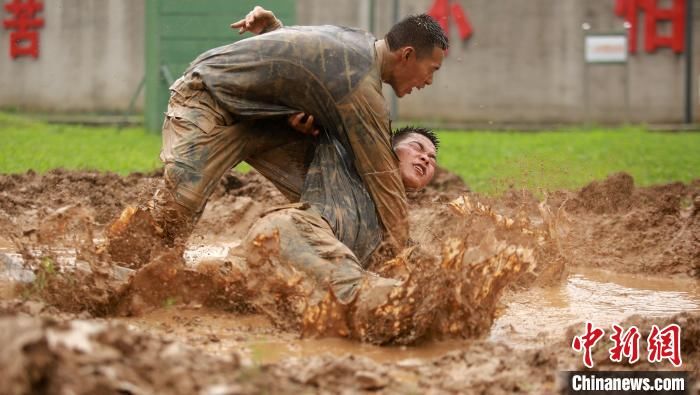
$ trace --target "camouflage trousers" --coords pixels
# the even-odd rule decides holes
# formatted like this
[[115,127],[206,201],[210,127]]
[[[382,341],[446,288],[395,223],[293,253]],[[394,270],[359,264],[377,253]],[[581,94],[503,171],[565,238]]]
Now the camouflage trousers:
[[201,213],[214,188],[224,174],[244,160],[272,182],[290,201],[298,201],[306,170],[305,159],[311,144],[308,138],[292,130],[286,123],[286,119],[258,121],[238,121],[220,105],[208,92],[197,75],[187,74],[171,85],[171,95],[162,131],[162,149],[160,157],[164,165],[165,188],[155,206],[178,206],[184,221],[170,221],[186,224],[184,229],[177,229],[173,232],[188,235]]
[[150,201],[138,208],[127,208],[109,228],[106,248],[113,260],[130,267],[139,267],[149,261],[152,252],[163,246],[172,246],[184,242],[191,233],[216,185],[225,173],[244,160],[274,184],[291,201],[298,201],[308,165],[306,160],[309,150],[313,149],[311,139],[291,129],[285,119],[258,120],[252,121],[238,120],[220,106],[205,88],[198,76],[189,74],[177,80],[171,87],[171,94],[162,131],[162,148],[160,157],[164,165],[164,187],[156,192]]
[[231,262],[237,262],[245,276],[245,287],[255,288],[250,293],[259,297],[246,300],[270,315],[275,323],[300,328],[303,337],[329,336],[349,337],[377,344],[409,343],[424,335],[432,320],[420,311],[434,312],[435,291],[428,296],[421,295],[423,288],[440,287],[443,283],[438,276],[428,275],[405,281],[381,276],[362,268],[356,256],[333,233],[330,226],[314,209],[297,204],[273,211],[257,221],[239,247],[231,255]]
[[[276,266],[289,268],[302,273],[304,277],[310,281],[309,288],[324,291],[331,290],[339,300],[348,302],[354,299],[365,273],[354,253],[335,236],[330,226],[314,209],[300,203],[273,209],[255,223],[242,243],[242,258],[248,261],[251,266],[259,266],[260,262],[253,262],[257,259],[274,259]],[[274,247],[262,256],[255,252],[260,246],[260,242],[263,238],[267,240],[274,240]]]

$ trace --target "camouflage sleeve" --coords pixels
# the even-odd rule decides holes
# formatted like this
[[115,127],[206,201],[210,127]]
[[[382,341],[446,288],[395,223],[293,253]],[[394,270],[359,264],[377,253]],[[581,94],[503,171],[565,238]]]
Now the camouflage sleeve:
[[355,157],[355,166],[362,178],[374,202],[380,219],[385,231],[384,240],[391,247],[405,248],[408,238],[408,208],[405,190],[398,168],[398,160],[394,153],[391,145],[390,116],[378,81],[371,74],[349,95],[339,105],[339,111],[346,127],[349,141]]

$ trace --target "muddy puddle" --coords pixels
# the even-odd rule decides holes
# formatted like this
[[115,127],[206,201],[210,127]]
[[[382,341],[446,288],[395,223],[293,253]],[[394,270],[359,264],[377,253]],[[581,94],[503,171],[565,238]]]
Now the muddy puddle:
[[272,364],[288,358],[302,358],[327,355],[338,357],[351,355],[365,357],[379,363],[410,363],[418,359],[423,361],[439,357],[451,351],[468,349],[469,341],[432,341],[414,346],[390,346],[382,347],[339,338],[301,339],[294,333],[279,332],[264,315],[240,315],[191,306],[181,307],[176,306],[160,308],[137,317],[120,318],[117,320],[135,328],[163,336],[176,338],[203,349],[212,354],[224,356],[233,352],[243,353],[248,359],[248,363],[255,365]]
[[625,274],[589,268],[574,268],[564,283],[549,287],[538,287],[507,295],[503,300],[505,308],[502,314],[495,322],[489,340],[503,342],[514,347],[534,347],[549,343],[562,337],[567,327],[577,322],[589,321],[608,329],[613,324],[618,324],[633,315],[658,318],[671,316],[683,312],[700,312],[700,285],[697,280],[682,278],[671,278],[658,276]]
[[[26,264],[22,255],[8,243],[0,244],[0,282],[9,283],[13,282],[22,283],[29,283],[35,280],[34,268]],[[29,249],[28,253],[39,260],[50,256],[51,262],[55,262],[56,269],[62,272],[68,272],[76,270],[91,271],[89,263],[77,259],[77,250],[73,248],[57,248],[53,247],[48,249],[38,248]],[[223,261],[231,249],[239,245],[240,241],[236,240],[232,242],[221,242],[214,245],[205,245],[201,244],[188,246],[183,255],[185,262],[191,266],[201,262],[210,261]],[[132,269],[122,267],[117,265],[113,265],[115,278],[124,279],[134,272]],[[93,239],[94,245],[100,245],[104,240],[102,239]]]
[[[555,286],[534,288],[507,294],[502,301],[503,307],[487,338],[490,342],[506,344],[515,348],[536,348],[561,339],[569,326],[586,320],[606,328],[624,321],[633,315],[655,318],[666,318],[684,312],[700,312],[700,285],[696,280],[656,276],[624,274],[589,268],[574,268],[565,281]],[[211,353],[224,355],[235,350],[244,352],[252,364],[266,364],[275,363],[287,358],[301,358],[328,354],[337,357],[351,355],[362,356],[379,363],[411,363],[416,360],[428,361],[452,351],[468,351],[472,342],[465,340],[432,340],[413,346],[375,346],[337,338],[313,339],[300,339],[294,334],[277,332],[271,322],[263,315],[240,315],[202,308],[172,306],[159,309],[138,317],[119,319],[142,330],[174,335],[202,345]],[[199,246],[189,249],[187,255],[191,263],[225,256],[231,245]]]

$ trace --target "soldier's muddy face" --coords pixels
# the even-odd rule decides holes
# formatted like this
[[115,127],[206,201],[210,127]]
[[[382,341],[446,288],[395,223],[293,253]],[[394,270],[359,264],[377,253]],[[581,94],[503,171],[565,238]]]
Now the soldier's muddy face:
[[427,137],[417,133],[412,133],[395,145],[394,150],[399,159],[399,168],[404,185],[407,189],[418,190],[423,189],[432,179],[435,173],[436,159],[436,150],[434,145]]
[[433,47],[432,52],[424,54],[418,54],[413,47],[405,47],[398,50],[400,57],[389,82],[398,97],[402,97],[413,92],[414,88],[421,89],[428,85],[432,84],[434,72],[440,69],[444,57],[445,51],[438,47]]

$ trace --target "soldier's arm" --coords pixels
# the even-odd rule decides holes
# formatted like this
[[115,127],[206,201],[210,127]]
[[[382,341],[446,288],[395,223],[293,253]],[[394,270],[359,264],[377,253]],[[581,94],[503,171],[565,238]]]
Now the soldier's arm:
[[[239,29],[239,34],[243,34],[244,32],[248,31],[254,34],[262,34],[279,29],[283,26],[282,22],[277,18],[272,11],[266,10],[259,6],[257,6],[244,18],[230,25],[234,29]],[[297,113],[288,118],[289,125],[295,130],[303,134],[310,135],[316,137],[320,132],[315,124],[313,115],[302,113]]]
[[339,104],[338,108],[347,128],[348,138],[354,154],[356,168],[360,174],[375,204],[378,215],[385,231],[384,242],[395,254],[407,245],[409,232],[408,215],[408,205],[405,191],[398,167],[398,162],[391,145],[390,116],[381,92],[374,84],[365,82]]
[[232,29],[238,29],[240,35],[247,31],[256,34],[263,34],[283,27],[282,22],[276,17],[272,11],[267,10],[257,5],[253,10],[248,13],[245,18],[238,21],[230,25]]

